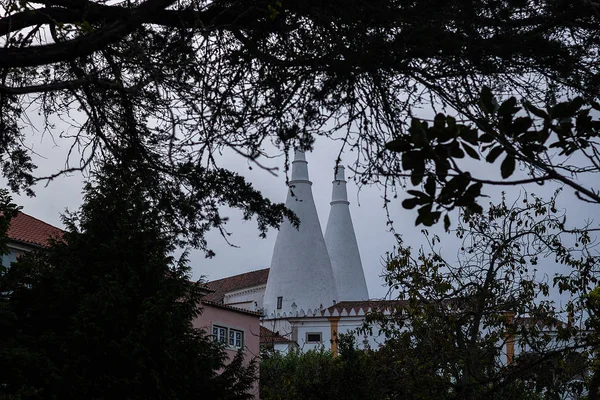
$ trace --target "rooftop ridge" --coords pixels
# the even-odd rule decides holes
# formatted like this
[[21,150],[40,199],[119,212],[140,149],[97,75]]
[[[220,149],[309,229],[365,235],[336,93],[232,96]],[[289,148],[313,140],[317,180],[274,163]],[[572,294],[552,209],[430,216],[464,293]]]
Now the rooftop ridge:
[[281,343],[294,343],[294,341],[279,334],[279,332],[275,332],[261,325],[260,328],[260,344]]
[[217,283],[245,275],[253,273],[258,273],[263,271],[268,272],[270,268],[263,268],[261,269],[260,269],[249,271],[226,277],[217,279],[215,280],[205,282],[205,284]]
[[202,298],[201,303],[205,304],[219,308],[228,309],[233,311],[256,316],[261,318],[262,314],[261,312],[260,312],[249,310],[238,307],[233,306],[226,304],[222,304],[218,303],[208,300],[203,300]]

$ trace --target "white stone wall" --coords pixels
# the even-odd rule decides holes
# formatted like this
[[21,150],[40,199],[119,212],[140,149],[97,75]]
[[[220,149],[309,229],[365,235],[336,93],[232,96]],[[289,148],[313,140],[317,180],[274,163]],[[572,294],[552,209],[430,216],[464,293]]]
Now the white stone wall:
[[273,350],[280,353],[285,354],[289,352],[290,350],[298,348],[293,344],[291,343],[274,343],[273,346]]
[[[320,348],[331,349],[331,326],[329,321],[325,318],[315,318],[293,322],[293,327],[296,333],[297,341],[299,348],[303,351],[307,351]],[[307,333],[321,333],[321,343],[307,343]]]
[[252,287],[226,293],[223,300],[224,304],[233,305],[233,306],[254,311],[263,310],[263,301],[266,285],[261,285],[259,286]]
[[[263,319],[262,325],[269,329],[295,341],[298,345],[302,352],[322,348],[328,350],[332,350],[332,328],[331,317],[339,318],[336,332],[338,336],[341,334],[353,333],[355,337],[355,343],[359,349],[364,349],[365,345],[371,349],[376,350],[385,343],[385,336],[380,334],[377,326],[372,327],[373,335],[365,335],[356,331],[363,326],[365,315],[363,310],[347,312],[343,310],[342,315],[336,311],[333,313],[317,311],[305,312],[303,309],[298,312],[287,312],[280,314],[280,318],[272,319]],[[307,343],[307,334],[310,333],[321,333],[321,343]]]

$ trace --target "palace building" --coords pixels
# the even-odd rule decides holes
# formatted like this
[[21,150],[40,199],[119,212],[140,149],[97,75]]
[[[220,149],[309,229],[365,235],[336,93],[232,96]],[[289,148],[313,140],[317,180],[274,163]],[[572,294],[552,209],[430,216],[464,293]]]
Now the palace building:
[[286,206],[294,212],[300,221],[299,228],[286,220],[279,228],[269,268],[249,272],[207,283],[206,287],[212,291],[205,299],[215,304],[222,304],[261,313],[261,346],[283,350],[293,346],[306,350],[321,346],[337,354],[337,340],[340,334],[352,331],[357,337],[356,343],[367,348],[380,345],[383,340],[376,335],[364,336],[354,331],[363,325],[365,315],[372,310],[395,306],[397,302],[370,300],[349,207],[344,169],[340,164],[334,168],[331,206],[324,236],[322,231],[313,196],[307,161],[304,152],[296,151],[294,157],[286,202]]

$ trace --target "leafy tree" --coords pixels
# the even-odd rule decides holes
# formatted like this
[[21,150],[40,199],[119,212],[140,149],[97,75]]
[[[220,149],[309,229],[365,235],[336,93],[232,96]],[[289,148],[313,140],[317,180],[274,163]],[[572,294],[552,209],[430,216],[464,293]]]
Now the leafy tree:
[[339,335],[338,342],[340,369],[340,376],[338,380],[338,397],[351,400],[370,399],[376,400],[383,399],[388,397],[384,390],[384,385],[381,384],[382,375],[381,371],[385,366],[377,355],[376,351],[361,349],[357,348],[355,332],[352,331],[345,334]]
[[[484,87],[481,94],[479,109],[462,112],[472,123],[459,123],[451,115],[437,114],[432,124],[418,119],[413,119],[408,135],[402,135],[386,144],[391,154],[401,154],[401,161],[391,157],[389,171],[396,171],[396,177],[409,176],[413,185],[423,184],[424,191],[408,190],[411,197],[403,201],[404,207],[411,209],[419,206],[416,223],[428,226],[435,224],[444,212],[444,224],[446,229],[451,225],[448,213],[456,207],[465,207],[474,212],[481,212],[482,208],[477,202],[485,185],[503,185],[510,186],[543,183],[553,181],[573,191],[576,196],[584,202],[600,205],[600,195],[594,185],[581,180],[579,176],[600,173],[600,117],[600,103],[593,100],[586,101],[581,97],[547,106],[545,110],[524,99],[520,107],[514,95],[499,104],[488,87]],[[495,178],[464,166],[460,161],[466,157],[475,162],[494,163],[500,159],[500,174]],[[526,179],[510,179],[519,164],[526,173]]]
[[[261,229],[280,222],[285,209],[266,202],[234,174],[220,166],[218,155],[225,151],[240,154],[256,166],[270,169],[260,161],[270,143],[285,148],[293,144],[309,146],[318,134],[343,139],[344,145],[360,152],[354,165],[362,182],[386,181],[390,186],[411,169],[414,182],[426,181],[431,174],[431,155],[419,154],[412,147],[399,159],[384,146],[406,136],[407,118],[432,101],[451,107],[468,117],[483,85],[527,97],[532,103],[543,102],[548,95],[581,95],[588,99],[597,96],[598,69],[594,54],[598,54],[598,4],[596,0],[450,1],[426,0],[407,2],[402,0],[346,1],[240,0],[236,1],[172,0],[103,1],[99,0],[6,0],[0,12],[0,122],[2,171],[13,189],[28,189],[32,183],[74,170],[93,168],[104,159],[147,163],[160,174],[162,200],[180,208],[179,199],[186,199],[182,215],[197,218],[195,222],[187,220],[198,246],[202,241],[204,224],[224,227],[216,203],[238,199],[231,205],[261,218]],[[29,121],[25,112],[37,108],[43,121],[34,127],[62,137],[73,148],[66,167],[53,174],[35,174],[30,151],[21,143]],[[461,197],[465,177],[455,170],[458,177],[450,194]],[[450,157],[441,156],[451,164],[463,151],[454,144]],[[473,185],[468,197],[455,205],[462,206],[478,189]],[[525,159],[512,153],[507,164]],[[435,213],[420,220],[428,224],[437,218]],[[453,205],[453,198],[437,201],[444,206]],[[63,131],[56,124],[60,121],[70,126]],[[493,138],[503,144],[501,135]],[[468,143],[477,146],[479,138]],[[416,157],[422,162],[406,161]]]
[[589,313],[590,317],[586,321],[586,327],[593,333],[589,335],[589,340],[592,350],[593,358],[590,367],[590,372],[588,376],[584,377],[589,394],[589,399],[594,400],[600,398],[600,345],[598,345],[598,334],[600,331],[600,287],[596,286],[594,289],[589,291],[584,297],[585,310]]
[[[564,215],[556,209],[555,198],[545,201],[533,195],[525,195],[521,203],[491,205],[485,213],[463,212],[455,232],[462,241],[457,263],[448,263],[436,249],[439,237],[427,236],[432,250],[414,250],[401,245],[388,259],[385,280],[405,303],[390,315],[374,314],[369,319],[379,323],[388,337],[383,354],[390,361],[388,374],[399,377],[390,384],[392,393],[405,393],[406,398],[562,398],[569,390],[577,391],[589,365],[586,355],[598,344],[597,334],[586,329],[582,322],[586,319],[588,290],[598,284],[596,273],[600,260],[594,249],[587,230],[567,230],[564,225]],[[537,270],[552,256],[560,268],[551,282]],[[563,308],[554,303],[549,296],[552,285],[570,295]],[[516,346],[515,358],[510,362],[505,353],[512,342]]]
[[335,393],[338,366],[331,352],[320,349],[308,351],[304,353],[298,350],[291,350],[284,354],[277,351],[272,351],[262,355],[260,366],[260,386],[261,398],[266,400],[273,399],[306,399],[315,400],[328,398]]
[[275,351],[269,351],[264,353],[261,359],[260,370],[260,384],[261,398],[266,400],[277,399],[311,399],[315,400],[328,399],[333,397],[353,400],[366,399],[380,400],[385,397],[380,380],[380,365],[378,365],[375,353],[371,351],[367,352],[357,349],[352,335],[340,335],[339,348],[339,357],[334,357],[331,352],[318,349],[305,352],[294,350],[285,354]]
[[185,255],[178,259],[172,258],[177,232],[170,229],[174,221],[164,221],[170,216],[146,197],[154,182],[122,165],[108,165],[85,190],[85,200],[79,212],[63,217],[67,228],[61,241],[55,241],[47,248],[23,257],[0,277],[2,328],[0,335],[0,390],[3,398],[14,399],[84,398],[91,399],[188,399],[202,397],[217,399],[235,399],[250,398],[249,389],[255,379],[255,364],[246,365],[242,352],[229,361],[224,348],[202,331],[193,328],[191,321],[199,315],[200,287],[189,280],[189,269]]

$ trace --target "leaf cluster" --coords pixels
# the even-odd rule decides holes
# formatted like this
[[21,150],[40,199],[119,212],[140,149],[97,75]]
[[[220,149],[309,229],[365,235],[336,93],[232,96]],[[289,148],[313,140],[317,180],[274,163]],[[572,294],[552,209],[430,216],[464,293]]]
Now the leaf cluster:
[[[471,174],[466,172],[448,176],[455,159],[463,159],[467,153],[471,158],[479,159],[478,153],[472,146],[478,146],[478,131],[464,124],[458,124],[453,117],[438,114],[431,126],[425,121],[413,119],[408,135],[404,135],[386,144],[386,148],[390,151],[402,154],[402,169],[410,175],[413,186],[423,183],[424,191],[408,190],[408,194],[413,196],[403,201],[403,207],[409,209],[419,206],[416,224],[430,226],[438,222],[442,212],[433,210],[433,206],[437,205],[449,211],[457,207],[463,207],[473,212],[481,212],[482,208],[475,200],[481,195],[482,182],[471,182]],[[449,220],[446,215],[445,226],[449,228]]]
[[[403,201],[403,207],[409,209],[419,206],[416,224],[430,226],[438,222],[444,210],[444,225],[447,231],[451,223],[447,213],[457,207],[476,213],[482,212],[482,208],[477,202],[485,185],[513,185],[553,181],[572,189],[580,199],[593,203],[600,203],[600,196],[593,187],[583,185],[574,176],[578,174],[592,174],[600,172],[599,144],[600,124],[597,114],[600,110],[600,104],[593,100],[585,101],[581,96],[549,106],[544,110],[525,99],[520,107],[515,96],[499,103],[488,87],[483,87],[479,102],[481,116],[470,115],[473,124],[458,124],[453,117],[438,113],[431,126],[425,121],[413,119],[409,132],[385,144],[388,151],[401,157],[402,172],[396,172],[397,176],[409,175],[413,186],[422,185],[423,190],[408,190],[407,194],[412,196]],[[459,163],[467,155],[473,162],[484,161],[489,164],[495,164],[500,158],[499,171],[501,179],[486,176],[474,170],[470,171]],[[510,181],[518,164],[529,176],[525,179]],[[570,159],[575,157],[577,161],[571,164]]]

